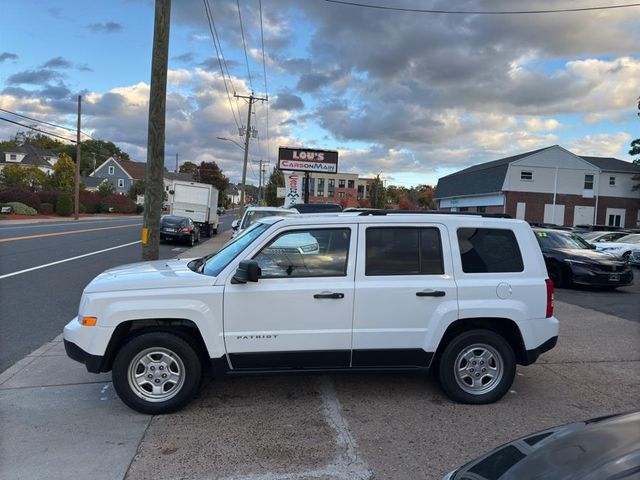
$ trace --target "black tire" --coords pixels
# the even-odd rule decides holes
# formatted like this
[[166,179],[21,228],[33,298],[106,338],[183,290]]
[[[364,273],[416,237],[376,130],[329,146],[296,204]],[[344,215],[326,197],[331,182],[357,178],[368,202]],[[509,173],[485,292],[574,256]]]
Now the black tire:
[[195,242],[198,243],[200,242],[200,231],[198,230],[197,234],[196,232],[196,237]]
[[[145,333],[132,337],[119,349],[114,361],[112,371],[112,378],[115,390],[122,401],[131,408],[141,413],[148,414],[163,414],[177,411],[189,403],[197,392],[200,385],[202,373],[202,366],[197,353],[183,338],[168,332],[158,331]],[[182,378],[171,385],[171,379],[167,380],[158,388],[164,388],[168,384],[168,391],[156,394],[146,390],[154,385],[149,380],[148,385],[133,387],[134,380],[129,382],[130,375],[134,376],[137,368],[139,373],[141,368],[145,378],[147,373],[155,375],[154,382],[161,380],[158,376],[164,374],[159,370],[175,376],[175,372],[179,372],[178,378]],[[156,363],[143,367],[137,359],[144,351],[148,351],[154,358],[169,359],[163,363],[157,362],[160,366],[165,365],[164,369],[155,366],[152,373],[150,369]],[[161,358],[158,353],[154,356],[153,352],[165,352]]]
[[[461,333],[449,342],[439,358],[438,369],[440,384],[446,395],[455,402],[466,404],[486,404],[495,402],[504,396],[512,385],[516,370],[516,360],[513,350],[506,340],[499,334],[489,330],[478,329]],[[489,352],[495,365],[500,365],[496,372],[500,371],[500,375],[496,374],[493,378],[489,379],[491,372],[484,371],[494,369],[487,364],[480,365],[480,357],[472,356],[478,364],[471,365],[472,361],[467,361],[461,356],[466,352],[471,351],[475,355],[482,351]],[[472,382],[474,374],[481,383],[476,387],[468,384],[455,372],[462,371],[460,367],[464,362],[468,366],[461,375],[465,375]],[[470,373],[466,370],[481,368],[484,374],[477,371]],[[465,389],[460,385],[466,385]]]
[[191,247],[193,247],[195,244],[195,233],[191,233],[187,239],[187,245]]
[[565,273],[563,270],[562,266],[557,263],[551,263],[547,265],[547,269],[549,277],[553,282],[555,287],[562,287],[566,285]]

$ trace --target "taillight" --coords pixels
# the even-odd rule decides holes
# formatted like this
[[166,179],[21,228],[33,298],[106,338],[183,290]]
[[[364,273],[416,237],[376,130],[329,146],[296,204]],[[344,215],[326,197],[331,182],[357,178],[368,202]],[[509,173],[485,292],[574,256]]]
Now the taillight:
[[551,279],[547,278],[546,280],[545,278],[547,296],[546,313],[546,318],[552,317],[554,308],[554,285]]
[[190,233],[194,230],[193,229],[192,227],[184,227],[180,230],[185,233]]

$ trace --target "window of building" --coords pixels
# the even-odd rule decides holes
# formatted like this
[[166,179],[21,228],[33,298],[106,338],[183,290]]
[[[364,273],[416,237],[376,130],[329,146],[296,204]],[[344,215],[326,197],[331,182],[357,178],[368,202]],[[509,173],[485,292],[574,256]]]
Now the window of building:
[[531,171],[521,171],[521,181],[532,181],[533,179],[533,172]]
[[594,175],[592,174],[586,174],[584,180],[584,189],[587,190],[593,190],[594,182]]
[[477,207],[477,212],[480,213],[486,213],[486,207],[484,206],[479,206],[481,207]]
[[610,176],[609,179],[609,185],[611,186],[615,186],[616,184],[616,177],[612,176]]
[[114,175],[115,171],[115,167],[113,166],[109,166],[108,169],[108,174],[110,175]]
[[348,180],[347,185],[349,189],[353,189],[355,184],[354,180]]
[[124,188],[124,179],[118,179],[118,187],[122,188],[123,186]]
[[444,272],[440,234],[439,230],[435,228],[385,227],[383,228],[367,228],[366,233],[366,249],[365,276],[443,274]]
[[482,228],[459,228],[457,233],[462,263],[462,268],[465,273],[488,273],[521,272],[524,268],[521,253],[515,236],[511,230]]
[[324,196],[325,184],[325,179],[321,178],[319,178],[318,181],[317,192],[317,196],[322,197]]
[[9,157],[9,159],[13,161],[17,160],[17,155],[15,154],[10,154]]
[[345,179],[339,179],[338,184],[338,188],[345,188]]
[[314,177],[310,177],[310,181],[309,186],[310,184],[309,192],[310,196],[314,196],[315,179]]
[[357,197],[358,199],[362,199],[364,196],[364,186],[362,185],[358,185],[357,190]]
[[338,197],[342,199],[345,198],[345,192],[338,192]]
[[460,207],[459,210],[461,212],[467,212],[469,211],[469,207]]
[[327,196],[330,197],[334,197],[335,193],[335,179],[329,179],[328,182],[328,187],[327,185],[328,192]]
[[278,236],[258,254],[254,258],[258,263],[262,272],[261,278],[281,278],[342,276],[346,275],[350,235],[350,229],[310,229],[286,232]]

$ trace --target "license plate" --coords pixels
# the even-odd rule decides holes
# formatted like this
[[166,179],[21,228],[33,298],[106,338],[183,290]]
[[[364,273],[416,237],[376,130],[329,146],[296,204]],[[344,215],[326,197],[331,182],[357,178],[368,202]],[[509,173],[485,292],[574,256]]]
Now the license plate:
[[610,274],[609,277],[609,281],[619,281],[620,279],[620,275],[618,274]]
[[168,232],[174,232],[177,230],[174,228],[165,228],[164,230]]

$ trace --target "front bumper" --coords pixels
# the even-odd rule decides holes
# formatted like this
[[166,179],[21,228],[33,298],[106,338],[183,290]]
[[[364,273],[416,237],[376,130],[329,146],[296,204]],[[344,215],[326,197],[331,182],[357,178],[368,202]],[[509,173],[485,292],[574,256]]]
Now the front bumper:
[[604,272],[581,267],[571,266],[572,277],[571,279],[574,284],[593,286],[625,286],[633,284],[633,272],[630,267],[625,270],[617,272]]
[[93,373],[99,373],[103,371],[102,369],[104,357],[90,354],[75,344],[65,339],[64,340],[64,345],[67,356],[76,361],[84,364],[88,372]]

